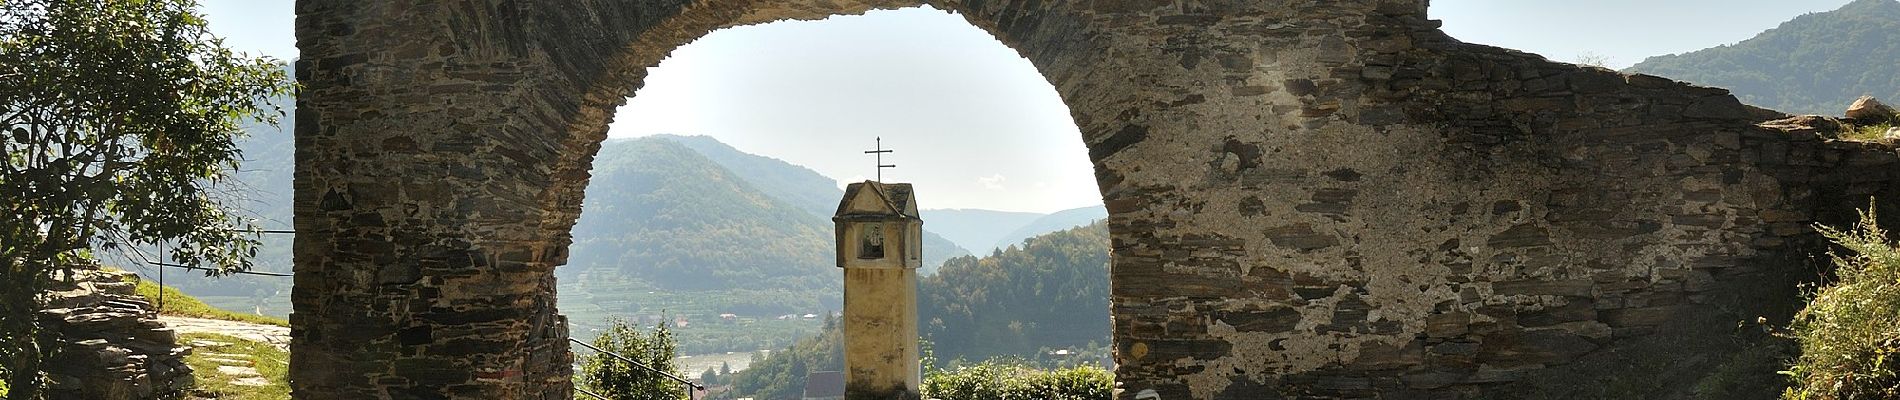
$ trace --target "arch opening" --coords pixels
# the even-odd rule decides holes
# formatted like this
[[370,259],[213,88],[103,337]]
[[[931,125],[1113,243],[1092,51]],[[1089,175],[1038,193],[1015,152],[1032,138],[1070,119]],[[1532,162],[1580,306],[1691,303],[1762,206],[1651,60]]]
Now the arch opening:
[[[785,348],[790,339],[818,334],[827,314],[841,309],[838,270],[831,257],[830,217],[844,184],[876,178],[875,158],[864,154],[880,138],[898,169],[882,171],[885,181],[915,184],[927,231],[920,313],[928,322],[934,307],[958,295],[929,276],[952,255],[1027,257],[1023,238],[1079,227],[1088,232],[1064,233],[1078,241],[1099,241],[1071,251],[1091,253],[1079,261],[1089,282],[1059,282],[1088,291],[1060,295],[1087,299],[1083,312],[1052,314],[1043,321],[1025,320],[1026,333],[1009,342],[1024,342],[1042,332],[1065,332],[1040,345],[1105,356],[1108,352],[1107,228],[1090,222],[1106,216],[1082,139],[1056,90],[1018,53],[958,15],[924,6],[811,21],[788,21],[719,29],[669,52],[667,60],[631,73],[642,78],[639,91],[614,113],[612,127],[594,163],[567,264],[559,269],[561,304],[575,338],[590,336],[612,314],[648,317],[665,309],[691,323],[673,331],[694,359],[687,369],[694,373],[727,360],[744,369],[745,351]],[[764,277],[710,276],[695,261],[734,270],[726,261],[697,254],[664,260],[666,249],[636,249],[667,244],[655,238],[708,233],[655,215],[635,215],[613,197],[651,198],[672,183],[653,176],[663,170],[652,162],[626,165],[643,151],[666,167],[687,164],[713,166],[718,176],[748,185],[733,192],[756,196],[773,205],[757,210],[684,202],[665,206],[711,208],[738,218],[774,218],[764,228],[739,230],[825,250],[769,259],[788,264]],[[986,339],[971,335],[938,338],[937,352],[947,360],[1011,354],[1037,359],[1036,348],[987,348],[966,355],[964,348]],[[695,242],[706,252],[766,253],[778,250],[736,240]],[[629,225],[656,226],[640,233],[647,241],[615,239],[613,230]],[[940,320],[922,333],[973,333],[976,328]],[[968,258],[952,269],[995,268],[997,262]],[[812,170],[791,177],[757,163]],[[734,337],[774,335],[776,340],[735,341]],[[730,288],[742,288],[749,296],[722,296]],[[671,264],[678,269],[640,268],[641,264]],[[1057,304],[1057,293],[1047,291],[1044,303]],[[615,265],[629,266],[644,276],[631,276]],[[1072,223],[1030,229],[1029,223]],[[999,298],[1015,288],[993,288]]]

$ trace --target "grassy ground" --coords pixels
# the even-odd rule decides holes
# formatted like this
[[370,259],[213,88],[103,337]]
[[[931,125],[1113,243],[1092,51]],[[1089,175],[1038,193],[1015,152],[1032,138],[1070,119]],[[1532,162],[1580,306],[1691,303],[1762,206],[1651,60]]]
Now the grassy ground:
[[1860,126],[1851,128],[1846,134],[1844,138],[1849,140],[1866,141],[1879,141],[1883,139],[1887,131],[1894,126],[1890,124],[1882,124],[1878,125]]
[[1895,121],[1900,121],[1900,114],[1897,115],[1887,123],[1867,125],[1846,125],[1843,134],[1843,139],[1861,141],[1875,142],[1884,140],[1886,132],[1895,126]]
[[[267,344],[259,343],[225,335],[192,333],[179,336],[182,343],[189,343],[195,340],[202,340],[229,343],[225,345],[195,347],[185,361],[193,368],[197,383],[193,391],[195,395],[220,399],[243,400],[265,400],[290,399],[287,375],[289,354]],[[237,354],[247,356],[252,361],[250,366],[256,369],[270,384],[266,386],[239,386],[231,384],[232,378],[221,375],[217,370],[219,363],[210,359],[209,353]]]
[[210,306],[197,299],[170,287],[161,287],[152,282],[140,280],[137,286],[136,293],[157,305],[160,291],[163,290],[164,300],[163,307],[159,310],[160,314],[178,316],[214,319],[281,326],[289,326],[286,320],[279,318],[228,311]]

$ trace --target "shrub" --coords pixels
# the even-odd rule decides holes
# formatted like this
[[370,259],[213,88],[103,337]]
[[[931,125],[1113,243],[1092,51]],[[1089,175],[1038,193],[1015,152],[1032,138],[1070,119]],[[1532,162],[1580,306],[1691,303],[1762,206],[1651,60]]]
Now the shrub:
[[1886,132],[1895,125],[1890,124],[1884,124],[1857,126],[1848,126],[1844,139],[1862,141],[1880,141],[1884,140]]
[[1863,211],[1859,222],[1850,232],[1817,225],[1820,232],[1852,255],[1832,254],[1838,280],[1814,293],[1808,306],[1797,315],[1792,328],[1802,354],[1786,373],[1794,379],[1794,386],[1783,393],[1785,399],[1900,399],[1900,250],[1877,225],[1875,212]]
[[610,355],[597,353],[581,356],[580,370],[576,377],[579,388],[616,400],[667,400],[684,399],[688,396],[683,385],[661,374],[679,375],[678,367],[672,362],[676,356],[675,342],[664,319],[649,332],[644,332],[625,320],[610,321],[610,327],[591,342],[594,347],[632,359],[642,365],[635,365]]
[[1108,400],[1112,396],[1113,375],[1105,369],[1093,366],[1080,366],[1048,371],[1038,370],[1021,363],[991,360],[950,371],[936,371],[925,378],[922,389],[925,397],[946,400],[1038,399],[1045,400]]

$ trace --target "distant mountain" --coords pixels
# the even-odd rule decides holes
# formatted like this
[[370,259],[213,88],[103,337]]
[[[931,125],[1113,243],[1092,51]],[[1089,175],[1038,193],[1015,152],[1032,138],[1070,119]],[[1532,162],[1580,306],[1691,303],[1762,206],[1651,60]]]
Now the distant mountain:
[[936,232],[957,245],[975,254],[987,254],[994,248],[994,244],[1031,222],[1046,216],[1040,213],[1016,212],[974,209],[937,209],[920,211],[925,227]]
[[614,318],[630,319],[643,324],[675,323],[674,333],[684,355],[781,347],[817,331],[820,323],[814,318],[842,308],[841,273],[835,265],[832,222],[769,194],[739,173],[672,139],[648,138],[606,141],[597,155],[580,218],[575,227],[568,265],[557,269],[561,310],[568,315],[575,336],[585,338]]
[[[773,158],[743,152],[713,138],[704,136],[655,135],[651,137],[673,141],[690,148],[725,168],[767,194],[820,217],[828,219],[834,214],[843,195],[836,181],[808,168]],[[932,273],[947,259],[970,254],[968,250],[940,236],[931,229],[925,229],[924,235],[922,267],[919,272],[926,275]]]
[[818,289],[838,287],[830,223],[752,186],[749,181],[683,144],[662,138],[606,141],[598,153],[570,251],[568,274],[604,269],[660,287],[681,290],[723,289],[736,287]]
[[1743,102],[1784,112],[1800,114],[1839,115],[1856,97],[1871,94],[1891,103],[1900,100],[1900,3],[1893,0],[1857,0],[1833,11],[1803,15],[1742,42],[1688,53],[1652,57],[1631,67],[1626,71],[1657,75],[1710,86],[1728,88]]
[[829,218],[836,210],[843,193],[836,181],[808,168],[773,158],[743,152],[708,136],[655,135],[650,137],[676,142],[702,155],[750,183],[761,191],[817,216]]
[[1055,212],[1029,222],[1007,234],[993,245],[993,248],[1007,248],[1013,245],[1021,246],[1024,240],[1036,236],[1088,225],[1106,218],[1108,213],[1103,205],[1076,208]]

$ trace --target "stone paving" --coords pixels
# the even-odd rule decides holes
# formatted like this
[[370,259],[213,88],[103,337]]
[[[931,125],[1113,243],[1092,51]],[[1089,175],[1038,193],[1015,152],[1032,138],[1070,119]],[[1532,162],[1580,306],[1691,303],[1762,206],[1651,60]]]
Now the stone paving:
[[[231,384],[239,386],[262,387],[271,384],[255,369],[255,362],[250,355],[242,354],[208,352],[203,353],[206,360],[219,364],[215,370],[217,374],[225,375]],[[231,343],[227,342],[208,340],[192,340],[189,345],[198,349],[208,349],[231,345]]]
[[162,316],[158,318],[174,331],[181,334],[196,333],[209,333],[226,335],[262,343],[266,343],[283,350],[288,350],[290,330],[288,327],[209,319],[171,316]]

